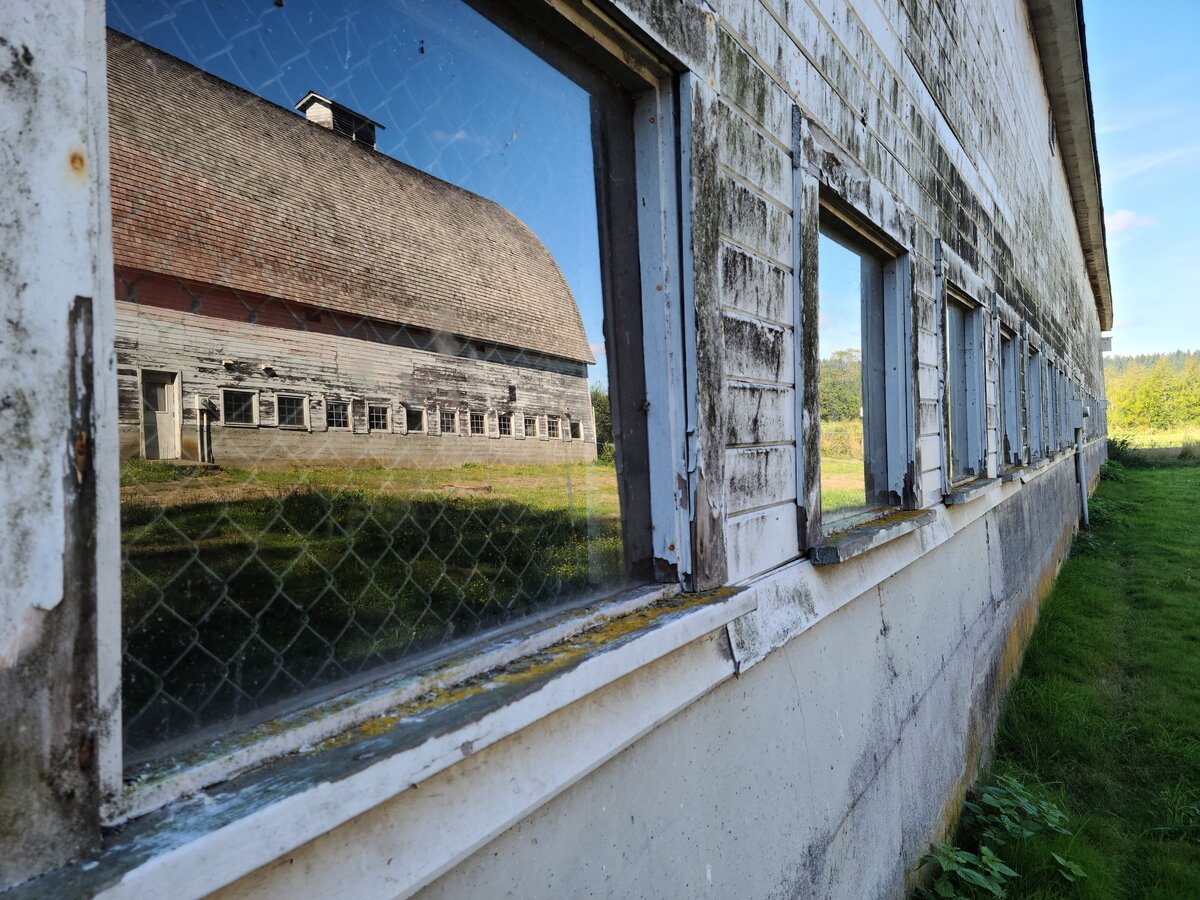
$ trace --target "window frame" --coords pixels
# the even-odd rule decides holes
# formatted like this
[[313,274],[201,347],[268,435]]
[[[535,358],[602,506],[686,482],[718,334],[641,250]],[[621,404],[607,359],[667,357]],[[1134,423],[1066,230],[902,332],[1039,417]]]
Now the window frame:
[[[984,326],[984,308],[950,281],[944,287],[942,352],[944,363],[943,391],[945,411],[943,422],[943,452],[946,458],[945,470],[948,478],[948,493],[966,483],[987,476],[985,359],[986,332]],[[951,324],[952,313],[960,314],[962,350],[961,370],[957,359],[951,359],[953,331]],[[954,424],[954,405],[961,399],[954,395],[961,391],[963,447],[959,443]],[[957,471],[955,457],[958,450],[965,462],[962,471]],[[961,379],[951,379],[952,371],[960,375]]]
[[[459,412],[458,408],[439,407],[438,412],[439,435],[459,435]],[[451,428],[445,428],[448,416]]]
[[[391,433],[394,427],[393,414],[391,403],[386,401],[382,402],[378,402],[366,401],[366,411],[367,433]],[[384,410],[385,425],[381,428],[376,428],[372,426],[371,421],[372,410]]]
[[568,439],[572,441],[583,440],[582,422],[577,419],[570,418],[568,421]]
[[[221,386],[220,390],[220,420],[219,424],[223,427],[244,428],[260,428],[260,390],[256,388],[232,387]],[[228,422],[226,416],[226,398],[227,394],[248,394],[251,398],[251,422]]]
[[[698,575],[692,554],[695,502],[676,493],[679,482],[696,489],[695,454],[707,453],[710,475],[720,481],[721,464],[717,435],[708,435],[708,398],[698,400],[696,371],[685,379],[684,359],[705,354],[697,340],[693,289],[708,291],[704,274],[693,269],[690,240],[691,182],[681,178],[680,164],[696,166],[715,179],[715,136],[703,134],[712,155],[690,160],[691,120],[699,111],[679,98],[712,91],[703,80],[675,62],[665,63],[661,48],[627,33],[624,26],[573,0],[553,10],[502,9],[489,0],[470,4],[566,75],[580,65],[594,67],[593,83],[630,92],[626,103],[593,102],[593,139],[607,156],[595,167],[601,232],[601,267],[606,321],[623,320],[623,327],[607,341],[614,431],[620,434],[616,453],[629,571],[642,572],[644,586],[663,585],[658,591],[637,590],[612,602],[621,608],[651,603],[664,592],[725,583],[724,535],[719,531],[705,539],[707,561]],[[101,780],[108,794],[100,812],[104,823],[117,824],[180,796],[297,749],[293,733],[275,735],[256,744],[238,763],[204,760],[146,790],[122,791],[123,770],[118,701],[114,728],[101,737]],[[120,682],[120,653],[108,651],[102,660],[111,681]],[[723,517],[724,501],[718,496],[702,513],[708,525]],[[345,404],[346,426],[331,429],[355,432],[353,400],[332,399]],[[106,621],[120,622],[119,590],[105,611]],[[604,42],[579,41],[601,23],[609,39]],[[719,310],[703,312],[701,321],[719,322]],[[451,415],[457,433],[459,410],[437,409]],[[575,64],[562,63],[562,54],[579,55]],[[344,715],[334,734],[348,727]]]
[[1019,361],[1019,335],[1001,322],[998,326],[998,345],[997,357],[998,365],[1000,425],[999,430],[998,452],[1002,471],[1021,464],[1025,455],[1021,437],[1020,372]]
[[[276,427],[283,430],[302,431],[310,431],[311,427],[308,395],[300,392],[284,391],[278,391],[274,393],[275,407],[275,415]],[[283,424],[280,414],[280,403],[282,399],[296,399],[300,401],[300,408],[302,424]]]
[[[326,397],[324,404],[324,422],[326,431],[353,432],[353,419],[352,400],[335,397]],[[345,412],[345,425],[330,425],[330,416],[331,408],[336,405],[344,406]]]
[[546,415],[546,437],[550,440],[562,440],[561,420],[559,416]]
[[[870,406],[875,421],[868,430],[864,414],[864,487],[867,511],[835,519],[836,528],[843,528],[918,505],[912,470],[916,452],[913,407],[913,378],[911,258],[907,248],[826,184],[813,181],[809,204],[797,206],[814,236],[810,246],[816,247],[818,235],[823,232],[854,252],[874,258],[880,263],[879,308],[864,316],[862,339],[864,412]],[[798,382],[806,385],[803,394],[797,391],[798,420],[820,421],[819,378],[804,379],[804,371],[819,372],[818,323],[819,319],[818,258],[797,267],[803,272],[805,297],[795,311],[802,318],[796,331],[803,351],[797,354]],[[807,443],[797,455],[807,504],[800,509],[801,550],[819,546],[830,533],[820,506],[820,448]],[[873,344],[883,355],[869,377],[866,345]]]
[[[424,434],[427,430],[427,411],[425,407],[421,407],[404,405],[405,434]],[[418,417],[419,424],[417,428],[412,428],[408,418],[415,413]]]
[[[524,436],[526,439],[539,437],[538,416],[523,415],[523,422]],[[530,429],[530,423],[532,423],[532,432]]]
[[487,432],[487,414],[483,412],[468,411],[468,435],[473,437],[476,436],[486,436]]
[[509,412],[499,412],[497,415],[497,429],[499,437],[513,437],[513,414]]

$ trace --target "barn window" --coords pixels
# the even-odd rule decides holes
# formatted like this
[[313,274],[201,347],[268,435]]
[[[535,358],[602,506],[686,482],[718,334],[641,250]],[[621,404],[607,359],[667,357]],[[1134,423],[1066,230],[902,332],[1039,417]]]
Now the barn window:
[[946,410],[945,443],[951,485],[983,474],[985,414],[983,345],[984,335],[982,308],[972,303],[952,287],[947,286],[945,300],[945,406]]
[[[109,0],[108,71],[119,366],[137,372],[169,352],[180,360],[181,453],[196,445],[225,473],[204,479],[182,466],[170,490],[134,485],[122,490],[124,760],[129,778],[217,752],[212,746],[319,697],[444,660],[497,634],[653,581],[690,585],[691,556],[675,494],[685,447],[682,377],[666,378],[666,366],[681,366],[685,294],[680,284],[678,75],[630,37],[637,53],[576,54],[586,23],[551,11],[508,13],[504,4],[440,1],[434,30],[420,8],[351,0],[332,11],[237,7],[215,21],[196,3]],[[588,409],[592,376],[606,377],[620,422],[615,467],[588,466],[595,447],[563,448],[539,441],[521,446],[529,477],[489,478],[505,449],[485,442],[395,442],[383,467],[370,433],[394,429],[392,408],[369,397],[428,398],[429,410],[404,408],[405,431],[487,434],[486,408],[504,394],[532,409]],[[215,371],[239,379],[220,393],[220,424],[252,426],[273,397],[278,426],[305,431],[253,442],[208,426]],[[144,453],[140,409],[121,410],[124,454]],[[493,434],[540,436],[535,416],[499,413]],[[491,492],[465,492],[443,469],[466,464]],[[351,47],[310,39],[336,30]],[[561,439],[557,415],[540,431]],[[137,397],[138,384],[121,383],[121,396]],[[269,59],[298,61],[280,70]]]
[[582,440],[582,423],[573,419],[570,423],[570,435],[573,440]]
[[1045,454],[1046,444],[1044,433],[1045,410],[1043,384],[1043,369],[1042,355],[1036,347],[1030,346],[1026,362],[1026,378],[1025,401],[1027,416],[1028,439],[1031,461],[1043,458]]
[[277,394],[276,399],[278,427],[303,429],[308,427],[307,399],[305,395],[287,394]]
[[222,403],[222,424],[231,425],[251,426],[258,424],[258,392],[232,389],[222,389],[221,393]]
[[818,245],[818,317],[820,448],[820,520],[823,532],[834,531],[904,503],[909,486],[909,461],[912,457],[911,398],[907,359],[906,300],[907,262],[900,248],[840,205],[822,198]]
[[367,412],[368,416],[368,431],[390,431],[390,426],[391,410],[389,405],[379,404],[369,404]]
[[1000,363],[1001,463],[1005,467],[1019,464],[1022,460],[1022,447],[1019,397],[1017,343],[1014,334],[1001,325],[999,365]]
[[326,405],[326,427],[330,429],[350,429],[350,424],[349,403],[344,401],[328,401]]
[[405,424],[407,433],[420,433],[425,431],[425,410],[411,407],[405,407]]

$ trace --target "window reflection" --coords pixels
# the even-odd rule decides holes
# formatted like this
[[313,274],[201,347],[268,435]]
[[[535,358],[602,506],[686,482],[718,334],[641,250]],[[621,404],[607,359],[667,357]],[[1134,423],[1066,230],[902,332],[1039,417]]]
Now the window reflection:
[[462,3],[432,3],[319,3],[300,14],[273,7],[216,18],[199,4],[110,2],[109,67],[122,483],[124,694],[127,751],[133,760],[198,729],[257,719],[288,701],[545,608],[597,596],[625,580],[615,468],[598,460],[590,380],[606,384],[589,94]]

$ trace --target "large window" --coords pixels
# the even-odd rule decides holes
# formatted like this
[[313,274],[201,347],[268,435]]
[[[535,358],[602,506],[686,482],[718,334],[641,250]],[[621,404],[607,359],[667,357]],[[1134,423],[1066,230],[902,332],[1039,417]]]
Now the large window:
[[911,419],[903,261],[893,247],[830,210],[822,210],[818,251],[820,455],[820,514],[823,531],[829,532],[889,507],[902,505],[911,486]]
[[972,303],[948,285],[945,294],[945,365],[946,449],[951,485],[983,475],[985,450],[984,356],[983,352],[984,334],[982,308]]
[[1046,443],[1044,431],[1045,423],[1045,408],[1043,384],[1043,369],[1042,354],[1031,345],[1026,363],[1026,388],[1025,392],[1030,454],[1031,460],[1041,459],[1045,456]]
[[[677,257],[658,261],[657,237],[639,257],[641,223],[678,237],[676,175],[674,75],[645,52],[584,60],[566,48],[564,19],[551,32],[500,5],[357,1],[236,7],[213,18],[203,4],[110,0],[108,38],[119,371],[171,354],[181,401],[165,410],[181,435],[179,456],[213,462],[140,483],[141,409],[121,407],[124,757],[133,775],[167,772],[180,758],[303,703],[455,652],[553,611],[599,600],[635,582],[683,579],[682,555],[656,566],[652,541],[682,546],[670,522],[651,528],[651,496],[672,496],[674,477],[651,480],[650,429],[660,428],[668,460],[677,456],[666,403],[645,414],[646,365],[662,366],[682,336],[642,327],[665,310],[663,293],[643,317],[643,270],[679,304]],[[435,411],[442,435],[486,433],[485,409],[518,396],[529,408],[588,410],[592,376],[608,383],[615,410],[617,467],[595,465],[594,442],[377,441],[367,435],[393,429],[391,404],[341,398],[404,397]],[[505,412],[496,421],[498,435],[538,435],[535,422]],[[212,426],[257,424],[260,392],[280,427],[256,431]],[[424,432],[425,410],[404,408],[405,430]],[[308,429],[307,396],[313,403],[322,428]],[[552,416],[545,434],[561,438],[561,420]]]
[[1022,449],[1019,392],[1019,375],[1017,341],[1014,334],[1001,325],[999,362],[1000,370],[1000,407],[1001,421],[1000,444],[1001,465],[1005,467],[1020,464],[1023,456]]

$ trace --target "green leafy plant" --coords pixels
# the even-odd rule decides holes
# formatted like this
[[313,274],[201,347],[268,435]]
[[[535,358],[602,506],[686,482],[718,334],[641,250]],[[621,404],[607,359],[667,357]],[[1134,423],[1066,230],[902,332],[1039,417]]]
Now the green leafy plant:
[[[1020,876],[996,851],[1043,833],[1071,836],[1065,812],[1047,796],[1047,788],[1039,783],[1029,785],[1011,774],[999,773],[982,782],[964,803],[964,815],[960,824],[960,838],[970,849],[935,842],[920,864],[935,867],[929,887],[918,887],[915,895],[921,898],[975,898],[983,896],[1007,897],[1007,882]],[[1080,864],[1050,851],[1054,866],[1064,880],[1074,882],[1087,876]]]
[[931,845],[930,853],[921,859],[921,865],[935,865],[937,870],[930,887],[919,887],[916,896],[923,898],[946,898],[953,900],[977,896],[979,891],[997,897],[1006,897],[1005,882],[1020,875],[1006,865],[988,846],[982,846],[977,854],[940,842]]

